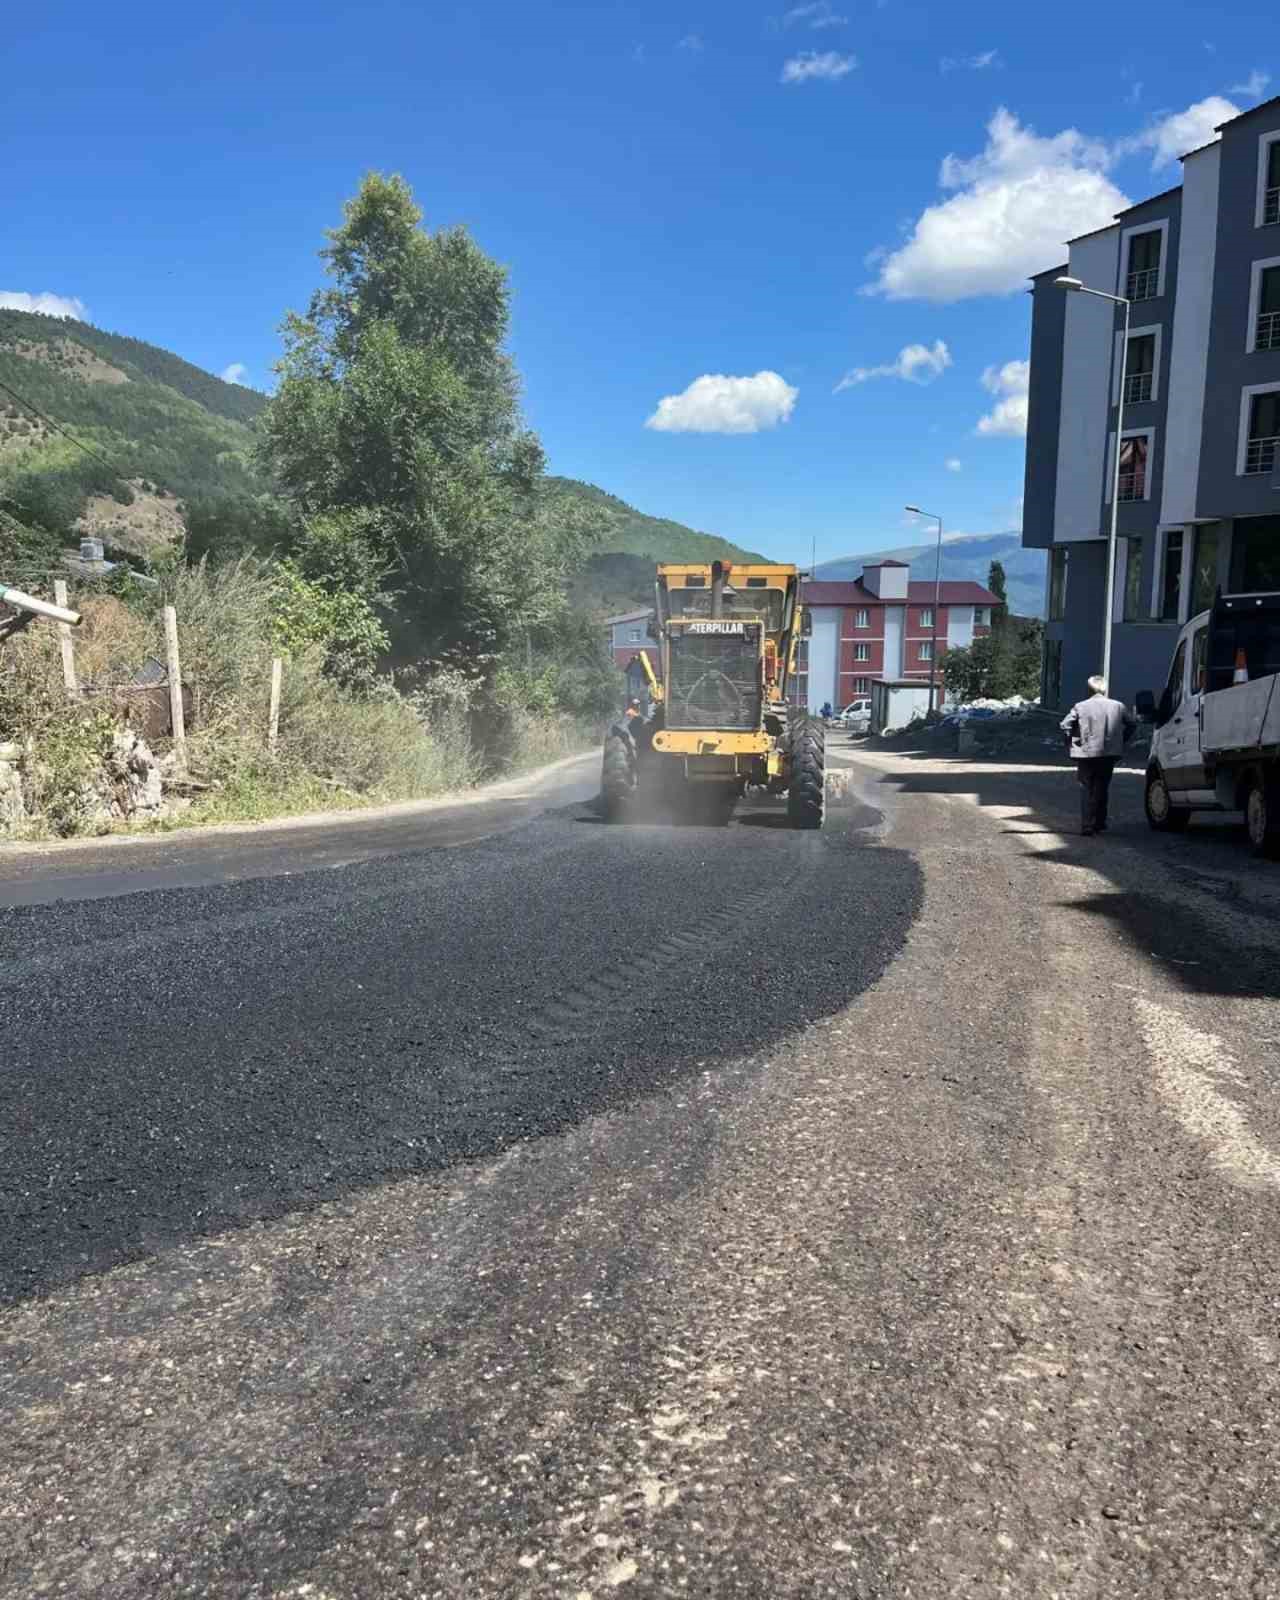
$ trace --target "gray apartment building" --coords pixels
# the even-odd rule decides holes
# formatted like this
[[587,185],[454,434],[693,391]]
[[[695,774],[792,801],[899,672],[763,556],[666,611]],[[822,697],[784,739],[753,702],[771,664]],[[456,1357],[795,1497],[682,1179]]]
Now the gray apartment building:
[[1023,545],[1049,550],[1044,703],[1068,704],[1085,694],[1085,679],[1101,662],[1106,553],[1120,380],[1122,308],[1053,286],[1062,274],[1132,301],[1120,451],[1112,671],[1113,691],[1125,700],[1164,681],[1178,625],[1210,604],[1217,587],[1241,591],[1280,587],[1280,97],[1224,123],[1218,140],[1182,157],[1182,184],[1121,212],[1109,226],[1068,242],[1069,261],[1034,277]]

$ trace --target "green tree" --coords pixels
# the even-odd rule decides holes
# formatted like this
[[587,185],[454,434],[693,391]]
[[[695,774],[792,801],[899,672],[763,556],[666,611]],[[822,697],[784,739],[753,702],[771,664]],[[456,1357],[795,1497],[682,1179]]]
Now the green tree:
[[977,638],[971,646],[949,649],[944,656],[942,666],[943,680],[949,695],[963,702],[981,698],[1007,699],[1015,695],[1034,698],[1040,694],[1040,685],[1043,627],[1038,619],[1012,619],[1009,626]]
[[992,630],[998,630],[1003,627],[1008,615],[1006,577],[1003,565],[999,560],[994,560],[990,563],[987,588],[997,597],[998,604],[992,609]]
[[342,516],[348,550],[327,572],[313,558],[305,577],[336,592],[348,582],[353,557],[388,626],[394,657],[464,660],[487,674],[510,643],[554,618],[565,606],[565,580],[592,540],[588,518],[550,503],[543,486],[543,449],[519,417],[517,377],[504,347],[510,313],[506,271],[486,256],[460,227],[427,233],[409,187],[401,177],[368,174],[321,253],[331,284],[313,295],[307,315],[288,314],[278,390],[263,416],[261,458],[310,528],[322,514]]

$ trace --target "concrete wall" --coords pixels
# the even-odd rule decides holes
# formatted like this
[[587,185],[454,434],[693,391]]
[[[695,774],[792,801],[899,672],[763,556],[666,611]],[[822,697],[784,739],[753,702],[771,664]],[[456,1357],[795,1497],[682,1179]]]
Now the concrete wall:
[[1067,271],[1065,264],[1033,279],[1030,353],[1031,367],[1025,466],[1022,544],[1029,548],[1046,548],[1052,543],[1062,414],[1063,341],[1068,293],[1054,287],[1053,280]]
[[883,675],[887,678],[897,678],[902,675],[903,665],[904,607],[893,606],[885,608],[884,619]]
[[1242,395],[1245,387],[1280,382],[1280,350],[1248,352],[1249,335],[1248,318],[1253,262],[1280,255],[1280,225],[1257,227],[1256,216],[1259,149],[1262,136],[1280,129],[1280,106],[1274,104],[1225,127],[1222,140],[1214,282],[1197,505],[1198,515],[1216,518],[1275,514],[1277,497],[1269,474],[1242,477],[1236,471]]
[[[1101,500],[1107,445],[1111,360],[1116,322],[1112,308],[1093,297],[1068,293],[1064,321],[1061,415],[1054,507],[1054,540],[1062,542],[1093,538],[1099,534]],[[1069,272],[1088,286],[1110,292],[1118,269],[1119,225],[1072,243]]]
[[1161,503],[1162,525],[1186,524],[1195,516],[1213,294],[1221,145],[1215,144],[1188,157],[1184,162],[1178,286],[1169,351],[1169,387]]
[[839,639],[842,611],[840,607],[815,606],[811,608],[812,632],[808,640],[808,670],[807,681],[808,709],[816,714],[825,702],[831,702],[834,708],[838,695],[838,682],[837,677],[840,647]]

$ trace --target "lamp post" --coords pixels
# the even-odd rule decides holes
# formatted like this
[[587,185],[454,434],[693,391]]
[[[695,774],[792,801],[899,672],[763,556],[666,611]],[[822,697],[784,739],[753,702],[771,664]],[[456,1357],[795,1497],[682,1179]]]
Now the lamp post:
[[1065,291],[1089,295],[1122,307],[1124,315],[1121,349],[1115,440],[1115,450],[1112,479],[1104,610],[1102,675],[1107,681],[1109,693],[1114,603],[1114,583],[1118,540],[1117,529],[1119,494],[1120,464],[1123,441],[1123,422],[1131,303],[1129,299],[1087,287],[1079,280],[1066,275],[1054,280],[1054,286]]
[[937,660],[938,619],[940,611],[940,575],[943,522],[941,517],[923,510],[916,506],[905,506],[907,512],[936,521],[938,526],[938,533],[935,569],[935,588],[934,605],[932,613],[932,636],[930,666],[929,697],[929,713],[935,709],[935,691]]

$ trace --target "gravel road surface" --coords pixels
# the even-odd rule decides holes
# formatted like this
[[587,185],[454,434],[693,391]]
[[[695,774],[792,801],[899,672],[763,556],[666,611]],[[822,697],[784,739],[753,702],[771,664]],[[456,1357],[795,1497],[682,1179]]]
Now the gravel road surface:
[[1280,1597],[1280,1012],[1280,871],[1254,863],[1231,828],[1151,838],[1118,777],[1114,832],[1085,842],[1068,830],[1074,796],[1061,774],[850,754],[853,792],[820,836],[790,833],[774,805],[747,807],[729,827],[608,827],[594,815],[585,766],[488,803],[341,827],[0,859],[0,1595],[312,1600],[676,1595],[937,1600],[947,1597]]

